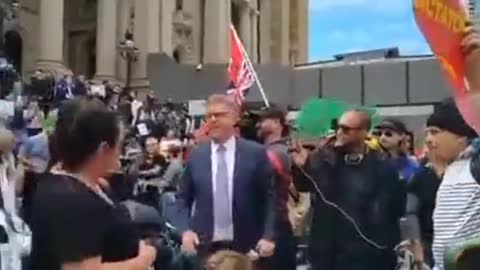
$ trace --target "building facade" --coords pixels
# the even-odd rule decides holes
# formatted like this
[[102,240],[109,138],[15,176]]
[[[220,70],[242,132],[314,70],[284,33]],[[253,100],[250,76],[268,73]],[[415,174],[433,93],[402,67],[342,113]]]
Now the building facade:
[[147,56],[152,53],[164,52],[183,64],[227,64],[229,60],[229,27],[230,21],[234,25],[252,61],[256,63],[272,63],[284,65],[291,65],[308,62],[308,0],[20,0],[20,7],[17,21],[6,26],[5,32],[17,32],[21,38],[21,70],[23,74],[28,74],[38,68],[47,70],[70,69],[76,74],[83,74],[88,77],[124,81],[126,76],[126,63],[120,56],[118,47],[127,32],[132,33],[135,46],[138,48],[138,60],[132,65],[132,87],[148,85],[147,74]]

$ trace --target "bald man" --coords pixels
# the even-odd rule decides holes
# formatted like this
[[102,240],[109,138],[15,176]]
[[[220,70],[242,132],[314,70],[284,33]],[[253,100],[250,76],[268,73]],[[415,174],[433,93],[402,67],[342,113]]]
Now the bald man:
[[[340,118],[336,135],[330,142],[316,152],[310,154],[298,144],[295,148],[292,157],[296,166],[293,171],[295,184],[299,191],[317,194],[319,189],[327,200],[337,205],[349,215],[348,219],[337,210],[318,198],[312,206],[314,211],[310,239],[310,260],[314,270],[386,270],[395,268],[396,258],[393,249],[400,239],[399,226],[399,220],[403,216],[405,205],[405,189],[401,186],[396,169],[377,152],[369,148],[365,142],[370,129],[371,121],[367,112],[355,110],[346,113]],[[361,234],[357,231],[349,218],[353,219]]]

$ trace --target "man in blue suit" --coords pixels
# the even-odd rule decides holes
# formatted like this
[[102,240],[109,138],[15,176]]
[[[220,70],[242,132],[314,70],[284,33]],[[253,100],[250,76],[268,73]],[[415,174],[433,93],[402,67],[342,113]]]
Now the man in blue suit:
[[211,141],[197,146],[190,155],[185,171],[182,186],[179,195],[180,208],[189,214],[189,227],[182,235],[183,250],[195,251],[199,244],[214,246],[216,250],[223,249],[229,249],[243,253],[255,250],[262,257],[269,257],[273,254],[275,246],[273,241],[274,237],[275,207],[273,184],[273,173],[264,147],[256,143],[242,139],[236,136],[236,125],[239,120],[239,107],[229,96],[221,95],[212,95],[207,102],[207,118]]

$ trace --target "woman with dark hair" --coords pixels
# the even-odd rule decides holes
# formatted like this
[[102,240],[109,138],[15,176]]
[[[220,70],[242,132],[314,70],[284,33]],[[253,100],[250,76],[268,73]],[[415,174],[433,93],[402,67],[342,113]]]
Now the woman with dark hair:
[[34,196],[32,216],[32,269],[75,270],[102,270],[106,269],[145,270],[154,262],[156,250],[139,240],[128,217],[106,194],[101,187],[102,180],[109,171],[117,169],[119,165],[119,156],[123,133],[122,125],[116,113],[109,110],[97,99],[82,98],[65,103],[59,116],[54,133],[50,141],[52,159],[56,164],[55,169],[43,176],[39,182]]

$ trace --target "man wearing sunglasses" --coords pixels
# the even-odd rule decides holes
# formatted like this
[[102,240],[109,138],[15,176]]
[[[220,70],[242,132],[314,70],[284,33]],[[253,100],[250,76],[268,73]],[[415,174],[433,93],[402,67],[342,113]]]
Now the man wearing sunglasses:
[[311,228],[309,259],[314,270],[381,270],[394,269],[396,261],[393,249],[400,239],[399,222],[404,213],[405,205],[405,196],[395,168],[376,151],[369,148],[366,143],[371,123],[368,113],[360,110],[354,110],[346,113],[339,119],[337,132],[318,150],[310,153],[299,144],[295,145],[292,154],[295,165],[293,171],[293,181],[300,192],[310,192],[318,197],[312,202],[313,216]]
[[382,148],[395,165],[398,171],[400,180],[408,183],[418,169],[419,165],[417,161],[409,156],[408,153],[404,152],[408,131],[404,123],[400,120],[391,118],[392,119],[384,119],[375,129],[373,135],[378,138]]

